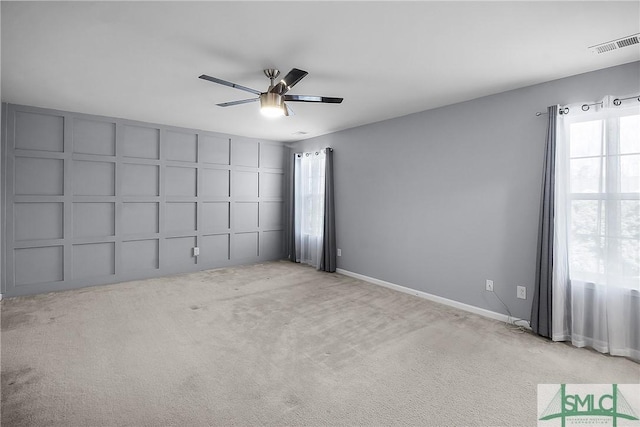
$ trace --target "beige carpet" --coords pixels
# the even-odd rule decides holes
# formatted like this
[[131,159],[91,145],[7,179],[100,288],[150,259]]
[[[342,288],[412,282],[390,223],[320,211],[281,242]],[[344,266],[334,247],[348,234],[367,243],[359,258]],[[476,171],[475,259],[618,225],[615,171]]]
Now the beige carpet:
[[640,366],[626,359],[609,357],[587,350],[511,332],[504,324],[337,274],[318,273],[311,268],[283,261],[176,276],[2,301],[1,371],[2,375],[2,426],[46,426],[365,425],[535,426],[537,383],[640,383]]

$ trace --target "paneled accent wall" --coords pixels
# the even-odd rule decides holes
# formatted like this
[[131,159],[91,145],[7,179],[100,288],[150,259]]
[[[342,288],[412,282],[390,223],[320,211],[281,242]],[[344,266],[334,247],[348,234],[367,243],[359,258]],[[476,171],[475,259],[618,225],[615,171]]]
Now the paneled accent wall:
[[[280,143],[103,117],[14,105],[2,105],[5,110],[3,158],[4,162],[4,249],[3,294],[7,296],[23,295],[281,258],[283,254],[284,150]],[[194,248],[199,248],[199,255],[194,256]]]

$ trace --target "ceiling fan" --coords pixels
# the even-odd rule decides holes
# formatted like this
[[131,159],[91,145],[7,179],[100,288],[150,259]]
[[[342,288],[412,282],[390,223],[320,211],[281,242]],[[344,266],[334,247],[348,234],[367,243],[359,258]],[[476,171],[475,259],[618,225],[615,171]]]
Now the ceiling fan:
[[280,72],[276,69],[265,69],[264,73],[270,80],[270,85],[266,92],[263,92],[213,77],[203,74],[198,78],[205,80],[235,88],[258,95],[258,98],[254,98],[215,104],[219,106],[225,107],[259,101],[261,105],[261,111],[264,115],[272,117],[283,116],[289,116],[294,114],[290,107],[284,101],[294,102],[335,103],[340,104],[344,98],[304,95],[288,95],[287,92],[304,77],[309,73],[294,67],[281,81],[274,85],[274,80],[279,76]]

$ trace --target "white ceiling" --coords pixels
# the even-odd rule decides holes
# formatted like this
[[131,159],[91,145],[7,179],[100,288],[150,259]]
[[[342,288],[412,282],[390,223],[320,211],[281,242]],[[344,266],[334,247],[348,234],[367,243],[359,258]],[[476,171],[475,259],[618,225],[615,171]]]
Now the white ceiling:
[[[285,141],[293,141],[576,74],[640,60],[639,45],[599,55],[591,53],[586,47],[640,32],[640,2],[558,2],[218,2],[1,2],[2,101]],[[345,97],[341,105],[290,103],[297,115],[275,119],[263,118],[256,103],[220,108],[217,103],[253,97],[249,93],[197,79],[203,73],[263,91],[269,84],[261,69],[273,67],[287,73],[293,66],[310,72],[290,93]]]

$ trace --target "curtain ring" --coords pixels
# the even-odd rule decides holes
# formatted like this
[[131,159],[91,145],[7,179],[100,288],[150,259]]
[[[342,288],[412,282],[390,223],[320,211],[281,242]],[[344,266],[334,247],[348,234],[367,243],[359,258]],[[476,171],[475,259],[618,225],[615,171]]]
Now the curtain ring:
[[583,112],[584,110],[585,112],[589,110],[590,108],[591,107],[587,104],[583,104],[581,108]]
[[[617,98],[613,100],[613,104],[616,106],[620,106],[622,102],[620,99]],[[640,101],[640,98],[639,99]]]
[[568,107],[564,107],[559,109],[559,113],[560,115],[567,114],[569,113],[569,109]]

